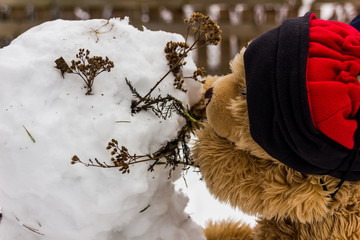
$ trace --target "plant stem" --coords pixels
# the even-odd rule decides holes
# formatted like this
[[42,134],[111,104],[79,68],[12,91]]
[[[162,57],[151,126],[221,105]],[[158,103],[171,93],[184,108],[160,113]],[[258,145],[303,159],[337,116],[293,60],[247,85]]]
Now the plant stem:
[[194,49],[194,47],[200,39],[201,38],[199,38],[194,41],[194,42],[190,47],[189,49],[185,51],[183,57],[178,60],[176,64],[160,79],[150,90],[144,97],[142,97],[140,101],[139,101],[133,106],[131,107],[134,109],[141,103],[147,99],[160,83],[172,72],[185,57],[190,51]]

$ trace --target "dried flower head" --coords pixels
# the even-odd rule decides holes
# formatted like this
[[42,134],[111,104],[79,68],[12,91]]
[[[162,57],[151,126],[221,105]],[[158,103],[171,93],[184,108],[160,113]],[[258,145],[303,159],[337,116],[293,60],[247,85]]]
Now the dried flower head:
[[109,73],[114,66],[114,62],[110,61],[108,57],[103,58],[99,56],[89,57],[90,51],[83,49],[79,49],[79,53],[75,55],[78,60],[72,60],[70,68],[62,57],[58,58],[60,59],[55,60],[56,66],[61,72],[62,76],[64,76],[64,73],[71,73],[79,75],[85,83],[88,90],[87,89],[86,95],[92,95],[92,88],[95,78],[101,73],[105,71]]
[[221,32],[220,28],[210,17],[198,12],[194,12],[196,13],[192,14],[189,20],[184,20],[185,23],[189,25],[189,30],[191,29],[198,38],[205,41],[206,45],[218,45],[221,40],[221,36],[222,30]]
[[164,49],[168,63],[168,65],[172,71],[174,75],[179,74],[181,71],[182,66],[186,64],[187,63],[182,60],[187,56],[186,50],[190,47],[187,43],[183,42],[176,42],[170,41],[169,43],[168,41]]
[[[204,67],[198,67],[194,72],[192,78],[196,80],[198,80],[198,77],[203,78],[206,76],[206,71]],[[202,80],[199,81],[202,83],[204,83],[204,81]]]
[[166,51],[165,52],[169,67],[174,76],[175,76],[174,83],[175,88],[183,91],[186,92],[186,90],[182,88],[184,81],[182,71],[182,67],[187,63],[183,60],[188,56],[186,50],[190,47],[187,43],[183,42],[175,42],[171,41],[166,44],[164,51]]
[[78,157],[78,156],[74,155],[71,160],[71,164],[75,164],[81,161],[80,160]]

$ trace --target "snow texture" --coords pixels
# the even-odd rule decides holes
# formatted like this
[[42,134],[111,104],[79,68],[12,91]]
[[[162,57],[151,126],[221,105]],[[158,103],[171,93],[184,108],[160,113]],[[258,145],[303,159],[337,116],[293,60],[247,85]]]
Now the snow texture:
[[[124,78],[128,78],[141,94],[145,94],[168,70],[163,48],[168,41],[184,41],[180,35],[158,31],[138,30],[130,25],[127,20],[112,19],[108,20],[69,21],[59,20],[48,22],[33,28],[21,35],[8,46],[0,50],[0,120],[0,204],[4,213],[0,228],[0,240],[7,240],[141,240],[163,239],[170,240],[203,239],[201,227],[194,223],[184,211],[188,200],[181,192],[175,191],[173,182],[181,175],[176,171],[169,180],[168,170],[157,166],[154,172],[148,172],[146,163],[132,166],[130,174],[122,174],[114,169],[103,169],[70,164],[71,157],[75,154],[84,161],[96,158],[102,161],[110,159],[107,143],[114,138],[127,147],[130,153],[147,154],[155,151],[168,141],[174,138],[184,122],[179,116],[173,116],[165,121],[158,118],[151,112],[142,112],[131,116],[130,106],[132,97]],[[61,56],[70,64],[80,48],[90,49],[90,56],[107,56],[115,65],[111,72],[105,72],[96,77],[93,89],[94,95],[86,95],[83,81],[76,74],[65,74],[64,80],[53,62]],[[155,91],[154,95],[169,93],[189,106],[199,100],[200,84],[190,80],[184,84],[187,94],[173,88],[173,79],[170,75]],[[189,54],[183,74],[191,76],[196,67]]]

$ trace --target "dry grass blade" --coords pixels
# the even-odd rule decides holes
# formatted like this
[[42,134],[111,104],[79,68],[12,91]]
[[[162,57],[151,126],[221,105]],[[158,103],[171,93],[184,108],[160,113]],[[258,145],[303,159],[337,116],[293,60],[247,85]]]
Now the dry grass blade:
[[28,135],[32,141],[34,143],[35,143],[35,139],[34,138],[23,124],[23,127]]
[[[37,229],[33,227],[31,227],[23,223],[22,222],[16,215],[14,215],[15,219],[21,224],[21,226],[31,231],[32,232],[33,232],[40,235],[44,236],[46,235],[42,233]],[[38,224],[41,228],[41,225],[38,221]]]
[[22,226],[35,233],[43,236],[46,234],[41,233],[38,229],[28,226],[24,224]]

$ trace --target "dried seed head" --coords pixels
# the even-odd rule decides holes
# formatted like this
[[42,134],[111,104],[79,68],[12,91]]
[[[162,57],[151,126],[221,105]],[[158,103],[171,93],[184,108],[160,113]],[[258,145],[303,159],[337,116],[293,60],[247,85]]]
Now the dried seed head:
[[185,21],[185,23],[189,25],[189,27],[194,33],[196,35],[200,37],[200,39],[204,40],[207,45],[218,45],[221,39],[221,35],[222,31],[221,31],[219,26],[209,17],[201,13],[197,12],[195,12],[190,18],[190,19]]
[[85,82],[88,90],[86,95],[92,95],[91,90],[92,92],[92,86],[94,82],[95,77],[102,72],[106,71],[109,72],[114,66],[114,62],[110,61],[108,57],[103,58],[99,56],[89,57],[90,52],[87,48],[86,52],[85,49],[79,49],[79,51],[76,55],[77,61],[73,60],[71,62],[71,66],[65,69],[66,62],[62,63],[60,61],[61,59],[56,60],[57,66],[55,67],[61,70],[62,74],[66,72],[69,73],[73,73],[79,75]]
[[71,164],[75,164],[79,162],[80,162],[80,160],[75,154],[71,159]]

